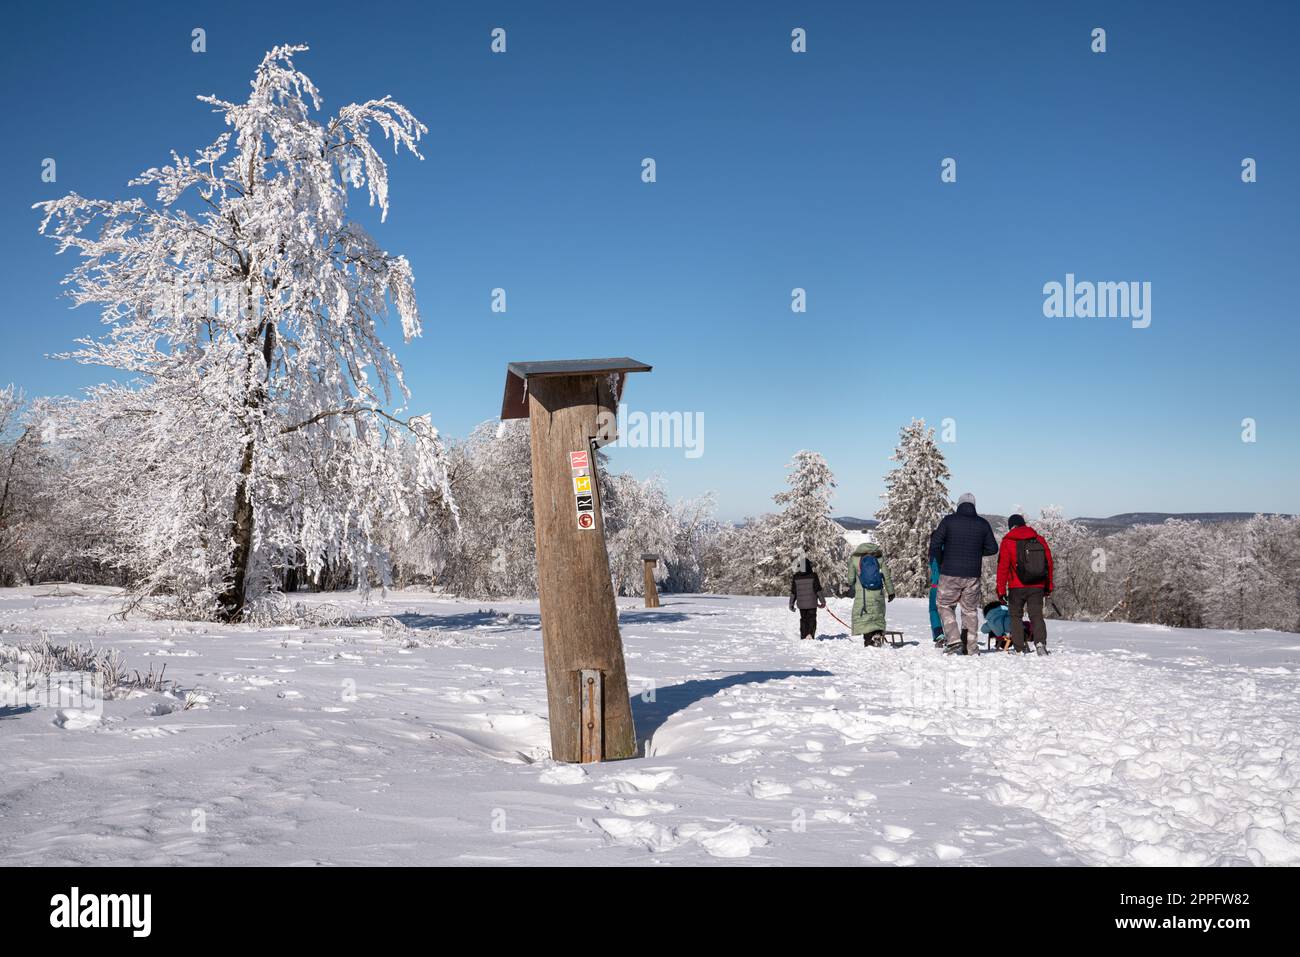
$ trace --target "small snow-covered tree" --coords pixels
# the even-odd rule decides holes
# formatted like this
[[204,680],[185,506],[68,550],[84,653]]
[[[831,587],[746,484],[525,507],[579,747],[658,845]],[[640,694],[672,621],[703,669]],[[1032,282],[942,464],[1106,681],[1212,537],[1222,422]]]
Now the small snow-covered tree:
[[934,429],[927,429],[923,419],[913,419],[911,423],[901,429],[899,442],[890,460],[899,463],[885,477],[884,503],[875,516],[880,523],[875,530],[875,536],[889,564],[897,594],[915,597],[925,595],[929,587],[929,540],[937,524],[952,508],[946,483],[951,476],[942,452],[934,441]]
[[[775,531],[776,516],[770,513],[755,517],[746,517],[741,524],[723,527],[716,538],[706,544],[704,552],[704,584],[707,591],[721,594],[766,595],[780,594],[789,588],[788,574],[792,559]],[[786,565],[785,574],[777,571],[782,562]]]
[[1047,540],[1053,556],[1054,589],[1046,604],[1048,614],[1063,618],[1077,617],[1099,606],[1103,600],[1102,595],[1103,575],[1095,570],[1096,560],[1093,554],[1094,538],[1085,526],[1064,517],[1063,510],[1057,506],[1046,506],[1041,509],[1039,518],[1033,527]]
[[610,569],[616,594],[637,596],[644,595],[643,553],[654,553],[660,557],[655,569],[655,582],[662,582],[668,574],[668,568],[678,560],[678,521],[661,479],[655,475],[643,481],[628,474],[609,475],[607,486],[612,489],[607,500],[602,501]]
[[[348,564],[359,585],[388,576],[388,558],[375,533],[383,515],[423,507],[430,490],[443,486],[440,439],[426,417],[407,417],[385,405],[408,396],[397,359],[380,337],[378,325],[392,303],[408,341],[421,331],[408,260],[385,252],[347,213],[350,190],[364,188],[385,219],[389,210],[388,168],[370,139],[376,133],[414,155],[424,128],[406,108],[387,97],[345,106],[322,123],[317,88],[293,65],[300,46],[278,46],[265,55],[242,104],[203,95],[229,129],[191,157],[173,153],[169,164],[147,170],[130,185],[154,190],[153,199],[93,200],[74,194],[42,203],[42,231],[82,258],[67,280],[75,304],[98,304],[107,332],[101,339],[82,339],[70,358],[116,370],[130,381],[94,389],[71,418],[84,456],[102,456],[100,484],[119,496],[103,516],[113,522],[119,562],[141,574],[143,592],[196,596],[209,613],[231,621],[274,582],[275,565],[299,554],[312,575],[331,565]],[[412,446],[419,456],[413,476],[403,465]]]
[[1235,629],[1264,628],[1287,630],[1294,626],[1296,615],[1296,597],[1300,579],[1296,574],[1296,521],[1278,516],[1256,515],[1244,522],[1217,525],[1208,530],[1205,606],[1206,626]]
[[44,444],[42,433],[45,417],[44,402],[29,403],[21,389],[11,385],[0,390],[0,586],[20,581],[34,583],[51,557],[45,518],[50,501],[50,459]]
[[1211,583],[1207,573],[1212,565],[1206,528],[1200,523],[1178,519],[1170,519],[1160,525],[1136,527],[1109,538],[1117,557],[1116,573],[1122,575],[1123,595],[1118,614],[1126,620],[1151,622],[1178,627],[1202,627],[1205,611],[1206,587]]
[[675,530],[675,558],[665,560],[665,585],[669,591],[698,592],[704,590],[710,555],[723,526],[715,519],[716,499],[712,493],[706,493],[700,497],[679,502],[674,508]]
[[781,508],[772,522],[770,544],[759,570],[771,593],[781,593],[788,588],[795,560],[806,556],[818,573],[824,588],[830,593],[839,593],[845,587],[847,559],[849,551],[843,528],[831,518],[831,502],[836,486],[834,475],[824,457],[816,452],[803,450],[796,453],[788,466],[787,489],[774,495],[774,500]]
[[445,526],[434,538],[442,542],[446,559],[439,563],[440,580],[455,593],[478,597],[528,597],[536,595],[536,548],[532,490],[530,429],[527,420],[487,421],[476,428],[465,442],[456,444],[448,453],[449,484],[459,519],[453,523],[449,515],[444,518]]

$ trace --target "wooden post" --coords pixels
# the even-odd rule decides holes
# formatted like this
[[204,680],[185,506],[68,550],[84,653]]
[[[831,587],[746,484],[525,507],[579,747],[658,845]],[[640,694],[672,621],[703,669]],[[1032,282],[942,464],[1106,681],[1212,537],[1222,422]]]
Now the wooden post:
[[610,376],[650,368],[632,360],[585,360],[548,363],[517,363],[510,366],[502,417],[522,417],[525,408],[531,424],[531,455],[538,572],[552,755],[556,761],[577,762],[636,757],[637,748],[614,592],[609,570],[595,462],[599,412],[614,416],[617,398]]
[[654,570],[658,560],[658,555],[647,553],[642,556],[644,564],[644,580],[645,608],[658,608],[660,604],[654,577]]

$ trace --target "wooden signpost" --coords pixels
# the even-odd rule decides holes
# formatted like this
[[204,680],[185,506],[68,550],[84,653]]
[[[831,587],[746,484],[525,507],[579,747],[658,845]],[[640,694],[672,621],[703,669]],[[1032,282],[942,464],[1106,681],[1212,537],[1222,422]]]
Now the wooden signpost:
[[641,556],[644,563],[644,580],[645,608],[656,608],[660,606],[657,590],[654,578],[654,570],[658,560],[658,554],[646,553]]
[[[509,363],[501,419],[529,417],[538,571],[552,754],[557,761],[584,762],[636,757],[637,747],[613,586],[610,577],[595,465],[596,441],[613,439],[612,426],[626,373],[651,370],[651,366],[626,358]],[[598,428],[598,415],[607,414]]]

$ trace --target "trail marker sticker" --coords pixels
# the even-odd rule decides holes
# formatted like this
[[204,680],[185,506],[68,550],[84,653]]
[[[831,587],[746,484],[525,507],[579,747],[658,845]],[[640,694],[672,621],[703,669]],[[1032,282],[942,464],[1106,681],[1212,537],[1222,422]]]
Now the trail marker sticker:
[[570,463],[573,474],[573,480],[578,528],[586,530],[594,529],[594,494],[590,472],[589,453],[585,451],[572,451],[570,455]]

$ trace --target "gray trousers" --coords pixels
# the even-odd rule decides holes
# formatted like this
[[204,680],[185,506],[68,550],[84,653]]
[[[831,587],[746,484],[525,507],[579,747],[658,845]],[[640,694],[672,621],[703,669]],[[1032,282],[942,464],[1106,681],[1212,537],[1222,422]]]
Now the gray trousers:
[[935,602],[944,631],[946,643],[950,648],[961,645],[961,636],[956,615],[956,608],[960,603],[962,615],[961,628],[967,631],[966,651],[969,656],[979,654],[978,607],[980,592],[980,579],[976,577],[961,577],[940,575]]

